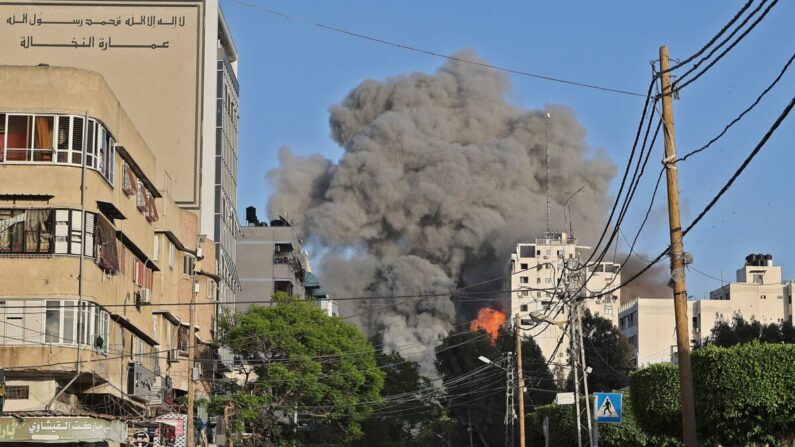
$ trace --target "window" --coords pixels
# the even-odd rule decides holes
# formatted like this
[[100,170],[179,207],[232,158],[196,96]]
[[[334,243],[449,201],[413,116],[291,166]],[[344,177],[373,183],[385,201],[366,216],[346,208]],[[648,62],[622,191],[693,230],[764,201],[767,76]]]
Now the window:
[[604,312],[606,316],[612,316],[613,314],[613,306],[610,304],[605,304],[604,307]]
[[130,167],[126,162],[122,162],[122,189],[124,193],[128,196],[132,195],[136,193],[137,181],[135,175]]
[[29,399],[29,385],[9,385],[5,387],[5,400],[25,400]]
[[177,337],[177,348],[179,352],[186,355],[189,347],[189,326],[180,326],[178,330]]
[[529,291],[527,290],[521,290],[520,292],[519,290],[519,295],[525,297],[529,296]]
[[140,179],[136,179],[136,205],[139,211],[145,211],[147,203],[146,200],[146,192]]
[[756,284],[763,284],[763,274],[761,273],[754,273],[753,276],[753,283]]
[[557,255],[559,258],[563,258],[564,256],[564,250],[557,250]]
[[762,295],[759,297],[763,300],[766,300],[767,299],[766,295],[762,294],[764,295]]
[[523,304],[521,305],[520,306],[520,311],[524,312],[528,311],[528,306],[527,304]]
[[183,255],[183,275],[192,276],[194,271],[195,262],[195,258],[187,253]]
[[153,242],[153,260],[155,261],[159,261],[160,243],[160,236],[156,234],[154,237]]
[[77,337],[80,343],[90,347],[96,351],[107,354],[109,341],[109,313],[93,303],[83,302],[79,310],[79,314],[78,318],[80,329]]
[[546,279],[545,277],[545,283],[551,283],[551,278],[547,277]]
[[175,266],[175,246],[170,240],[169,242],[169,267],[172,271],[173,270]]
[[522,276],[521,278],[520,276],[520,283],[525,284],[527,284],[529,282],[529,278],[527,277]]
[[537,284],[540,284],[541,282],[541,278],[539,277],[535,278],[537,279]]
[[53,231],[52,210],[42,209],[0,209],[0,253],[29,254],[51,253]]
[[9,345],[30,344],[40,344],[42,341],[43,327],[42,314],[41,309],[43,302],[39,300],[8,300],[6,301],[0,301],[0,317],[3,323],[0,327],[0,343]]
[[523,270],[528,270],[529,268],[527,263],[523,263],[521,264],[520,265],[520,269]]
[[520,257],[525,258],[531,258],[535,257],[535,246],[529,245],[520,245]]
[[216,297],[216,285],[214,280],[208,277],[207,282],[207,298],[213,301]]
[[[55,210],[55,234],[54,253],[59,254],[72,254],[79,255],[82,244],[81,241],[83,231],[81,223],[81,211],[77,210]],[[94,247],[95,217],[94,213],[85,213],[85,230],[86,242],[84,250],[84,256],[94,257]]]

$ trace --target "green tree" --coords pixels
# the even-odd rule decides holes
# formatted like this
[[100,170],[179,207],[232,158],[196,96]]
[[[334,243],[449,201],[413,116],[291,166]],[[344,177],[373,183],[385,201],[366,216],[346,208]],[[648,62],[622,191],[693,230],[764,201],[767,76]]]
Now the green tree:
[[374,408],[374,414],[361,424],[365,436],[349,445],[363,447],[376,445],[386,447],[423,446],[429,437],[434,437],[437,430],[436,423],[443,415],[439,399],[439,389],[427,378],[420,375],[418,363],[404,359],[398,352],[388,354],[384,353],[377,355],[378,365],[386,375],[382,391],[383,403]]
[[[610,321],[597,315],[592,315],[590,311],[586,309],[582,318],[583,343],[585,352],[586,363],[592,370],[588,377],[589,392],[611,391],[621,389],[629,385],[629,374],[635,367],[633,349],[628,340]],[[573,380],[572,375],[570,371],[567,386],[569,391],[573,391]]]
[[[443,380],[446,405],[450,414],[458,420],[461,429],[454,438],[455,445],[468,445],[469,428],[478,445],[487,446],[505,445],[504,417],[505,411],[506,374],[502,368],[514,368],[516,364],[505,361],[507,355],[515,351],[515,340],[512,332],[501,330],[494,343],[484,331],[472,332],[465,330],[449,335],[437,349],[437,368]],[[553,400],[556,392],[556,384],[540,349],[532,339],[524,338],[522,343],[525,384],[527,390],[525,402],[526,407],[547,404]],[[479,360],[480,355],[493,361],[498,365],[487,365]]]
[[254,306],[220,322],[220,345],[228,348],[242,360],[246,378],[242,386],[235,388],[229,397],[217,398],[213,404],[217,412],[223,405],[232,404],[235,426],[253,435],[246,441],[252,445],[284,445],[297,436],[290,421],[297,412],[299,418],[309,418],[317,423],[332,426],[341,433],[341,439],[349,441],[362,437],[361,424],[371,413],[372,405],[379,400],[385,376],[377,366],[373,347],[356,327],[336,317],[329,317],[312,302],[278,293],[274,297],[278,304],[268,307]]
[[795,331],[791,322],[787,321],[781,324],[773,323],[766,325],[752,318],[750,321],[745,320],[740,314],[735,314],[731,322],[723,320],[718,321],[712,329],[710,338],[707,343],[718,346],[727,347],[757,341],[764,343],[795,343]]
[[592,368],[592,372],[588,375],[589,392],[594,392],[618,390],[629,385],[629,375],[635,366],[633,349],[629,341],[611,321],[596,315],[592,315],[590,311],[586,309],[582,319],[585,357],[587,365]]

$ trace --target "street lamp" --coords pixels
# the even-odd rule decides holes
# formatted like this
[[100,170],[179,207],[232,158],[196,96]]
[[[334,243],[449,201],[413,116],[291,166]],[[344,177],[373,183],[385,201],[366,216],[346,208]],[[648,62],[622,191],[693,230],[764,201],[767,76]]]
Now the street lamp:
[[492,364],[493,362],[489,359],[483,356],[479,356],[478,359],[483,362],[487,364]]

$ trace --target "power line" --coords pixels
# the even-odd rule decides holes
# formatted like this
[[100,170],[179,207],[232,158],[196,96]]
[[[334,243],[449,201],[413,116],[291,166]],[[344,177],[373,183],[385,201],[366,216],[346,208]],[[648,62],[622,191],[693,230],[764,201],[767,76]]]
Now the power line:
[[763,0],[757,8],[740,24],[736,30],[732,33],[719,45],[700,61],[684,74],[674,84],[670,94],[672,95],[678,92],[697,80],[708,71],[749,34],[761,21],[778,2],[778,0],[773,0],[761,15],[733,42],[705,67],[701,71],[697,73],[690,79],[684,81],[685,77],[691,73],[703,62],[709,58],[740,29],[744,26],[747,21],[764,5],[766,0]]
[[700,49],[695,53],[684,60],[666,70],[666,72],[670,72],[679,69],[693,60],[702,54],[718,40],[742,15],[749,7],[753,4],[754,0],[748,0],[739,11],[735,14],[731,20],[722,27],[717,34]]
[[[713,207],[745,169],[750,162],[758,153],[788,115],[795,104],[795,97],[793,97],[790,102],[781,113],[752,151],[717,194],[712,198],[708,204],[682,233],[683,237],[688,234]],[[631,283],[647,271],[669,253],[670,249],[670,245],[665,249],[646,266],[630,278],[618,286],[600,294],[596,296],[603,296]]]
[[324,30],[338,33],[368,41],[444,59],[488,68],[512,74],[543,80],[612,93],[641,97],[646,96],[636,92],[608,87],[587,83],[563,79],[495,65],[448,55],[371,36],[324,24],[300,17],[291,15],[241,0],[228,0],[242,6],[286,19],[286,20],[316,27]]
[[792,55],[776,77],[756,99],[753,103],[744,110],[728,124],[724,128],[721,132],[704,145],[687,153],[687,154],[677,160],[677,162],[681,161],[685,161],[692,156],[704,151],[726,134],[731,127],[738,122],[748,113],[759,104],[766,94],[774,88],[786,72],[795,58],[795,53]]

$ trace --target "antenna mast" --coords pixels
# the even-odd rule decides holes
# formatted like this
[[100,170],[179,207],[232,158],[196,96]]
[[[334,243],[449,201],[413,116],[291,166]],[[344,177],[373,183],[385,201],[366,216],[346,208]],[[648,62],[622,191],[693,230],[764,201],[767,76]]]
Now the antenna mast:
[[545,139],[545,146],[546,168],[546,231],[548,234],[551,230],[550,226],[551,218],[550,186],[551,182],[550,173],[550,157],[548,143],[548,133],[549,127],[550,113],[546,112]]

